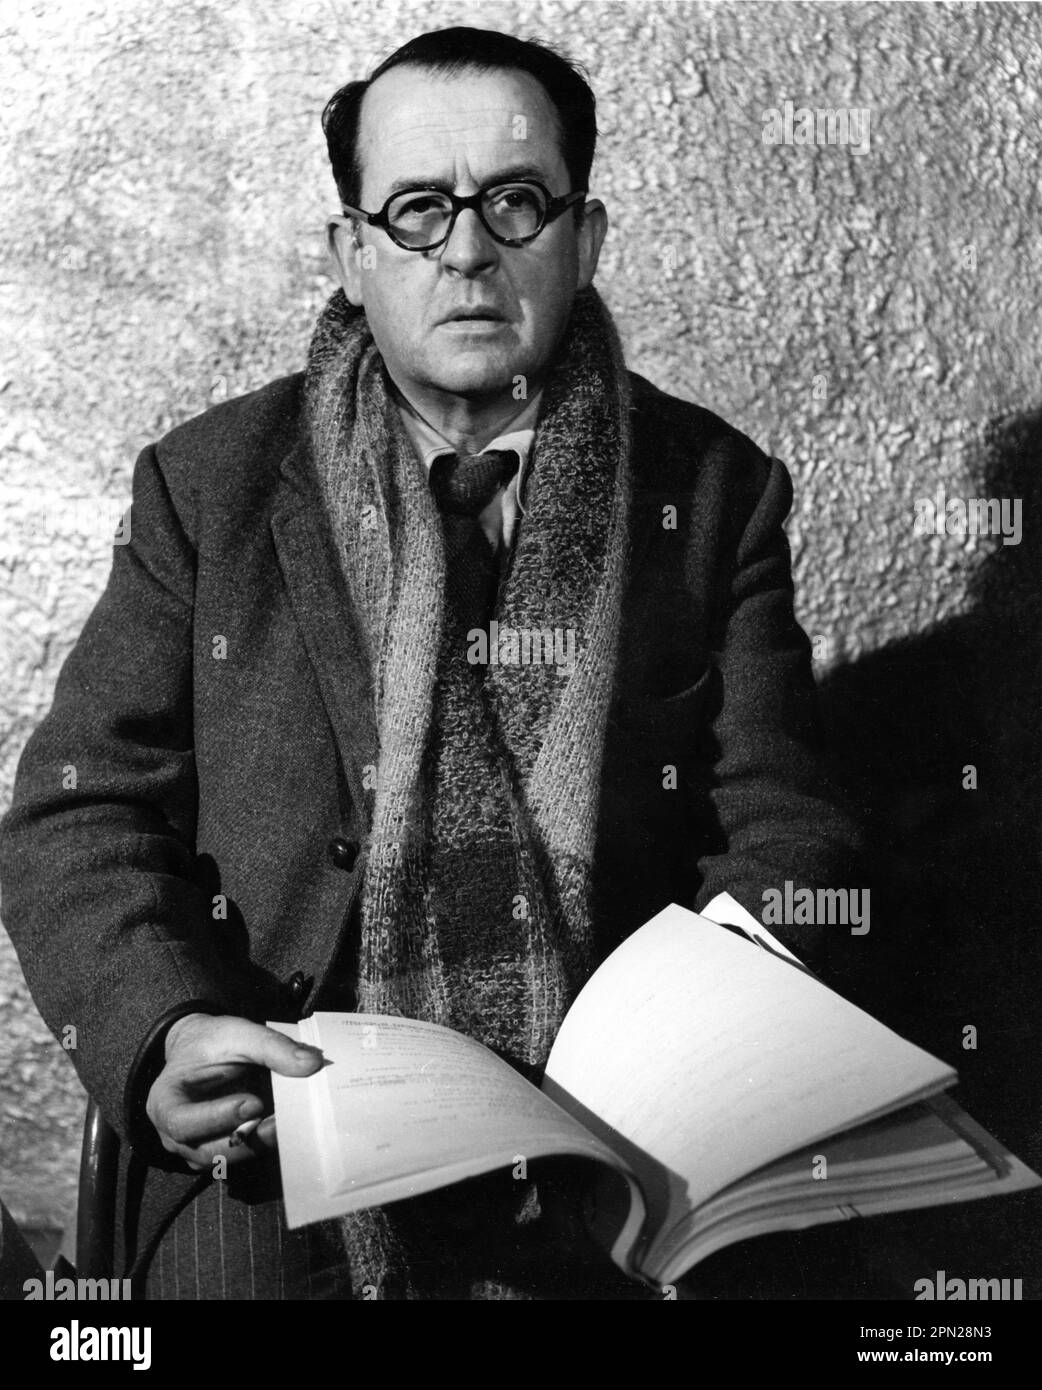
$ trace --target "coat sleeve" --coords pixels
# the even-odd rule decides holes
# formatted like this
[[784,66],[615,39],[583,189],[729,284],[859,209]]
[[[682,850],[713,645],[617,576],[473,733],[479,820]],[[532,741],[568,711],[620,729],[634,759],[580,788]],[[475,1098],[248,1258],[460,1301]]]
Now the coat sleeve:
[[60,673],[50,711],[28,741],[18,767],[12,805],[0,828],[0,909],[35,1001],[51,1030],[66,1043],[81,1079],[115,1129],[134,1141],[142,1097],[130,1104],[128,1080],[173,1018],[197,1008],[219,1013],[232,1007],[214,948],[211,908],[193,878],[197,792],[192,720],[192,626],[195,556],[152,445],[138,459],[134,473],[129,543],[115,545],[108,583]]
[[826,963],[828,924],[773,924],[763,915],[771,893],[784,894],[786,880],[798,888],[860,888],[860,835],[829,779],[820,732],[809,640],[795,618],[789,548],[783,525],[792,501],[792,486],[785,466],[773,459],[767,464],[765,481],[738,539],[732,577],[714,655],[720,694],[710,736],[714,751],[710,796],[719,834],[700,864],[702,882],[695,908],[700,908],[725,890],[812,966]]

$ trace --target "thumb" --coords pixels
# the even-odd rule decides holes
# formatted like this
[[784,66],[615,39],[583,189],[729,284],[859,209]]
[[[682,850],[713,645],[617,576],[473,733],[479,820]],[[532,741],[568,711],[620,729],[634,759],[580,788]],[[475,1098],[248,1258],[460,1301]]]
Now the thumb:
[[325,1060],[320,1049],[295,1041],[275,1029],[243,1019],[229,1020],[229,1026],[221,1041],[222,1060],[261,1065],[282,1075],[302,1077],[312,1075],[321,1069]]
[[271,1028],[262,1028],[264,1036],[260,1044],[264,1054],[261,1060],[270,1070],[287,1076],[304,1077],[317,1073],[325,1063],[325,1058],[319,1048],[294,1040]]

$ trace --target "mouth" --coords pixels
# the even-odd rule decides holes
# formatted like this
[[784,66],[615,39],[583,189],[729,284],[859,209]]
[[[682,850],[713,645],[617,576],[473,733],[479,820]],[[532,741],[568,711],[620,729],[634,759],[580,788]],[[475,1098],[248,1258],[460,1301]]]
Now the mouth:
[[439,321],[443,324],[461,323],[466,324],[477,324],[502,323],[506,322],[505,318],[499,311],[492,308],[469,308],[460,310]]

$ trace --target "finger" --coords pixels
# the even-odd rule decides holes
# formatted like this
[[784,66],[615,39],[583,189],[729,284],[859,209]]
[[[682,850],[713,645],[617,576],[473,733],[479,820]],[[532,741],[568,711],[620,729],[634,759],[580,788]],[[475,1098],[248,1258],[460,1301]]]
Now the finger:
[[238,1062],[201,1064],[186,1060],[167,1064],[167,1075],[172,1084],[184,1093],[185,1097],[200,1103],[212,1099],[218,1099],[241,1093],[263,1095],[266,1086],[270,1088],[270,1073],[267,1068]]
[[[324,1061],[320,1050],[294,1041],[277,1031],[244,1019],[227,1016],[213,1019],[211,1026],[195,1027],[190,1034],[186,1032],[186,1055],[203,1064],[241,1063],[259,1065],[288,1076],[308,1076],[319,1070]],[[168,1060],[178,1061],[178,1048]]]
[[275,1115],[268,1115],[260,1121],[253,1120],[238,1127],[222,1141],[194,1147],[178,1146],[177,1150],[197,1172],[214,1165],[217,1161],[226,1159],[230,1166],[269,1155],[277,1149]]
[[263,1120],[253,1136],[255,1149],[259,1146],[265,1153],[274,1153],[277,1149],[277,1132],[276,1119],[274,1115],[270,1115]]
[[261,1148],[254,1149],[247,1144],[241,1144],[235,1147],[230,1147],[230,1136],[226,1136],[222,1141],[193,1147],[189,1146],[166,1145],[168,1151],[180,1157],[196,1172],[210,1171],[216,1180],[226,1177],[229,1168],[255,1162],[267,1152]]
[[241,1092],[231,1096],[200,1102],[191,1100],[160,1102],[156,1107],[156,1114],[153,1123],[162,1136],[169,1139],[179,1148],[195,1149],[202,1145],[225,1140],[240,1123],[263,1116],[267,1107],[262,1096]]

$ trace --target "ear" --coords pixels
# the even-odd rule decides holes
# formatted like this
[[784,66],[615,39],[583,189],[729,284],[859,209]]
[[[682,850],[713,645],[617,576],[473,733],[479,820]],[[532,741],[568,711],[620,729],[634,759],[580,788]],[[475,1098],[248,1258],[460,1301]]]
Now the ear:
[[583,221],[579,228],[577,237],[579,269],[577,289],[584,289],[592,283],[596,270],[602,245],[608,229],[607,213],[602,202],[595,199],[587,202],[584,207]]
[[363,287],[363,267],[365,255],[375,255],[375,247],[361,248],[356,239],[358,224],[352,217],[331,213],[326,225],[327,245],[332,269],[343,289],[348,302],[357,307],[364,306]]

